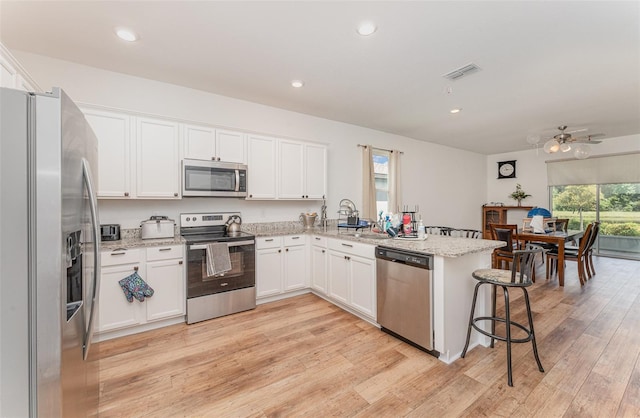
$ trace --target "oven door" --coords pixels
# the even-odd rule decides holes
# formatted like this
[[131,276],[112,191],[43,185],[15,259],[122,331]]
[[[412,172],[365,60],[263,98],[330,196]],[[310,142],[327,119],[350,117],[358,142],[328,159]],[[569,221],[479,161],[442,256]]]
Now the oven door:
[[187,298],[193,298],[255,286],[255,242],[252,240],[228,242],[229,254],[231,262],[231,270],[219,275],[207,276],[206,251],[207,244],[193,244],[188,246],[187,281]]
[[247,197],[246,179],[247,169],[245,165],[233,163],[215,162],[210,161],[185,159],[183,162],[183,175],[182,196],[189,196],[232,197]]

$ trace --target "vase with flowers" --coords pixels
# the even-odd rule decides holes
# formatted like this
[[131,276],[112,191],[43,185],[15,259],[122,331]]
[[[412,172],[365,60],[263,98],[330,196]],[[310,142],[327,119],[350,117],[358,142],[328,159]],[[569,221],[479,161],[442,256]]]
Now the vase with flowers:
[[518,206],[521,206],[521,201],[527,197],[529,197],[532,195],[527,194],[522,188],[520,184],[516,184],[516,190],[510,194],[510,197],[515,200],[517,200]]

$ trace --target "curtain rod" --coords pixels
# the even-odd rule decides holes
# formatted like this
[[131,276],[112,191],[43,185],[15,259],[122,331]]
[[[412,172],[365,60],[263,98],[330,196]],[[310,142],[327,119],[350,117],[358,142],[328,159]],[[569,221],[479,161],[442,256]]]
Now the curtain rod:
[[395,150],[381,148],[370,146],[369,145],[357,144],[358,147],[361,147],[365,148],[370,147],[377,150],[391,152],[391,153],[396,152],[397,152],[400,154],[404,154],[404,152],[396,150],[394,151]]

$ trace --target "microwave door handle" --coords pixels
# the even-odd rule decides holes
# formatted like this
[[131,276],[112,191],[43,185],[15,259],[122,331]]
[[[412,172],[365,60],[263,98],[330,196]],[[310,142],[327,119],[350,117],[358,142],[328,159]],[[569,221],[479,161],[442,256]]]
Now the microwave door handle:
[[240,178],[239,169],[236,169],[235,172],[235,192],[239,192],[240,188]]

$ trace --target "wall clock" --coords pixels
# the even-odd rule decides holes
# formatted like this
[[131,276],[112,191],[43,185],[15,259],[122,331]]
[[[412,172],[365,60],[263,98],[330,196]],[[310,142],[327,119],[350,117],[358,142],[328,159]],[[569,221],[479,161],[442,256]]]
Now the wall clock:
[[498,179],[509,178],[516,178],[516,160],[511,160],[509,161],[504,161],[498,162]]

